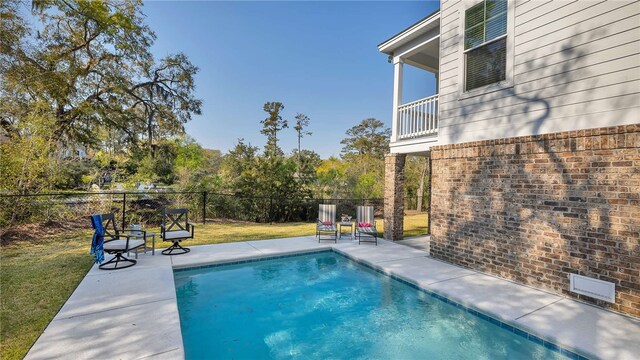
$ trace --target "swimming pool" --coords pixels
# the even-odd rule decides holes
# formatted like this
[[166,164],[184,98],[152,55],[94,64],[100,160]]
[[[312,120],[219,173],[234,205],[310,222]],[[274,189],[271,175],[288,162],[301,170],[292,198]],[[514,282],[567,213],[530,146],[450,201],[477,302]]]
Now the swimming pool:
[[563,359],[568,357],[501,326],[499,322],[477,316],[414,287],[384,275],[331,251],[238,264],[175,271],[175,282],[186,359],[214,358],[255,359],[261,358],[376,359]]

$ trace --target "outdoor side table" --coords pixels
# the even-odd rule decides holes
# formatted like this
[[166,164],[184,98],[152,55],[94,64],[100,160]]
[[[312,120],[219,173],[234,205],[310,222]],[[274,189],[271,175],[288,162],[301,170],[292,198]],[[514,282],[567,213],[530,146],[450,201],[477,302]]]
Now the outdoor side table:
[[348,234],[349,238],[353,239],[353,222],[339,222],[338,225],[338,232],[339,238],[341,238],[343,233],[342,228],[344,227],[348,227],[349,231]]
[[[147,239],[149,237],[151,237],[152,241],[152,254],[154,257],[155,253],[155,235],[157,235],[153,232],[147,232],[146,235]],[[147,249],[146,240],[145,238],[145,240],[145,253]]]
[[[153,232],[146,232],[146,236],[132,236],[129,238],[134,239],[140,239],[144,240],[144,246],[143,250],[145,254],[148,251],[147,240],[150,236],[152,241],[152,246],[151,248],[153,257],[155,254],[155,235],[157,235]],[[139,250],[140,249],[134,249],[133,252],[135,252],[136,260]]]

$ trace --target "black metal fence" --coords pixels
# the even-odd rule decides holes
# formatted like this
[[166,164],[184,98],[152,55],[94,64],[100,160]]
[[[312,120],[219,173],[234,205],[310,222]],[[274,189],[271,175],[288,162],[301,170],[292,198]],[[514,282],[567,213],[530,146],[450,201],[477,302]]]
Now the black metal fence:
[[[271,196],[265,197],[252,197],[217,193],[184,191],[164,191],[126,192],[72,192],[25,194],[0,194],[0,228],[22,223],[63,222],[79,219],[93,214],[114,212],[123,228],[128,224],[137,223],[148,225],[158,225],[161,221],[161,210],[166,207],[177,208],[188,208],[190,220],[199,222],[232,220],[262,223],[283,222],[314,222],[317,217],[319,204],[336,204],[338,217],[344,214],[355,218],[356,207],[360,205],[369,205],[374,206],[376,218],[384,218],[384,202],[382,198],[362,199],[295,198]],[[405,210],[416,210],[418,197],[405,197]],[[423,212],[428,204],[428,198],[423,204]]]

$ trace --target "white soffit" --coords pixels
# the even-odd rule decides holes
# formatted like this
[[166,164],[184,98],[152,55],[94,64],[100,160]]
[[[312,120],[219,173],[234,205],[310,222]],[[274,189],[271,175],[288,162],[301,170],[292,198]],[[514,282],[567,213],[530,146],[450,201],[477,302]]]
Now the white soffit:
[[439,11],[434,14],[424,19],[379,45],[378,48],[381,53],[392,54],[394,50],[403,45],[436,28],[439,28],[440,24],[440,13]]

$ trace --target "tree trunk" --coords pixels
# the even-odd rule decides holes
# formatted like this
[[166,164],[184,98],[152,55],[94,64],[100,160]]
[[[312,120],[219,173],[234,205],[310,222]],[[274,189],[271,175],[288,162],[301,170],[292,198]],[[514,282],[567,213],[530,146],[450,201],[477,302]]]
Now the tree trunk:
[[301,153],[300,155],[301,149],[301,134],[302,133],[298,132],[298,144],[297,163],[297,168],[298,176],[299,178],[301,174],[300,170],[301,166]]
[[152,156],[155,160],[156,155],[155,148],[153,145],[153,128],[155,113],[155,109],[152,104],[154,99],[153,93],[151,89],[147,89],[150,101],[150,105],[146,105],[147,107],[147,118],[148,146]]
[[153,138],[153,130],[154,122],[155,110],[151,110],[148,117],[147,130],[148,134],[148,147],[152,157],[154,160],[156,157],[156,146],[154,145]]
[[417,193],[418,196],[416,210],[418,211],[422,211],[423,203],[424,192],[424,188],[425,180],[428,168],[428,160],[425,156],[422,168],[419,186]]

